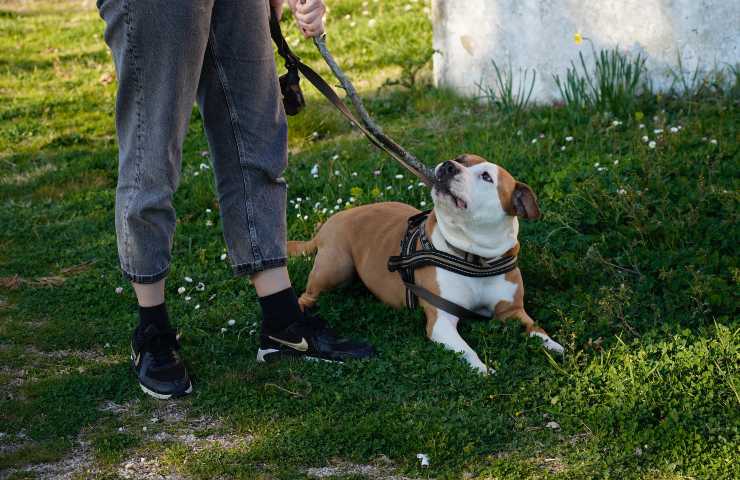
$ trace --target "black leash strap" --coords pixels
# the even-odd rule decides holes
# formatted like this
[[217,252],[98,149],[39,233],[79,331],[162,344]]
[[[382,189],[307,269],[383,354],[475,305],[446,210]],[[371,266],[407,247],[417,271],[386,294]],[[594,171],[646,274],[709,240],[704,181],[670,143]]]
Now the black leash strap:
[[458,304],[449,301],[414,283],[404,282],[407,289],[420,298],[426,301],[430,304],[461,319],[474,320],[489,320],[491,318],[465,308]]
[[[409,168],[398,152],[403,150],[400,146],[391,140],[386,140],[391,144],[387,146],[379,140],[360,122],[327,82],[310,67],[301,61],[291,50],[282,33],[279,21],[274,10],[270,8],[270,32],[279,54],[285,61],[285,65],[288,70],[287,79],[291,72],[300,72],[326,99],[344,115],[351,124],[362,132],[374,146],[382,150],[407,168]],[[286,93],[281,77],[281,88],[285,97]],[[295,85],[299,85],[296,80]]]

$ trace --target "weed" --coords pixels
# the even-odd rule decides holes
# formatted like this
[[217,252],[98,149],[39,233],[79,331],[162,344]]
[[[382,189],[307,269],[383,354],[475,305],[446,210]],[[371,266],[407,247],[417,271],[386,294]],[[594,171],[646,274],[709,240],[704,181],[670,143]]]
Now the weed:
[[536,70],[532,69],[530,78],[530,70],[526,69],[520,70],[516,87],[514,85],[514,73],[510,62],[506,70],[502,70],[496,62],[492,60],[492,64],[495,74],[495,86],[485,86],[481,83],[477,84],[477,87],[482,93],[483,98],[487,100],[495,109],[504,114],[518,116],[522,114],[529,104],[536,80]]
[[616,48],[596,52],[592,45],[593,67],[589,67],[583,53],[579,52],[580,71],[575,62],[571,61],[571,65],[567,70],[565,79],[561,80],[560,76],[555,73],[554,78],[567,107],[575,113],[580,114],[587,110],[593,110],[623,118],[631,117],[639,96],[645,89],[645,59],[640,52],[634,59]]

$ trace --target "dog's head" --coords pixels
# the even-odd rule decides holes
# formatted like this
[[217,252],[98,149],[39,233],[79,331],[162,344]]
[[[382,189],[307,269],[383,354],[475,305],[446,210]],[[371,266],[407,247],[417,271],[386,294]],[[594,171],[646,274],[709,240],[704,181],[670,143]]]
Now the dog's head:
[[476,155],[466,154],[437,165],[432,193],[436,214],[441,223],[445,224],[450,235],[454,235],[451,227],[468,237],[481,238],[486,230],[496,229],[509,218],[516,217],[531,219],[540,218],[540,211],[535,194],[529,186],[516,180],[504,169]]

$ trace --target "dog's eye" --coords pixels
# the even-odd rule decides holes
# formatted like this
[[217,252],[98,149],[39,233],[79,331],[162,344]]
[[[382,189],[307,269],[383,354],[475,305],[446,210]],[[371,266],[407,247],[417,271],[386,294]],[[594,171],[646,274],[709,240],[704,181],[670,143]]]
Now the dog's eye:
[[485,181],[491,183],[493,183],[493,179],[491,177],[489,173],[484,171],[481,175],[481,178]]

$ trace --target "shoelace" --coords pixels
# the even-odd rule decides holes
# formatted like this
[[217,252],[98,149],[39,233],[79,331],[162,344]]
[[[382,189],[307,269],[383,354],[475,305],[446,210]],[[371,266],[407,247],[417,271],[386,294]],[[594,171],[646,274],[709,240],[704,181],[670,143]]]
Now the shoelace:
[[337,336],[336,332],[330,327],[326,321],[317,314],[308,311],[304,313],[304,323],[313,331],[320,335],[324,335],[336,338]]
[[141,341],[141,350],[151,353],[156,363],[160,365],[170,364],[175,362],[175,351],[180,350],[180,344],[177,338],[176,331],[170,328],[161,330],[151,324],[142,332]]

